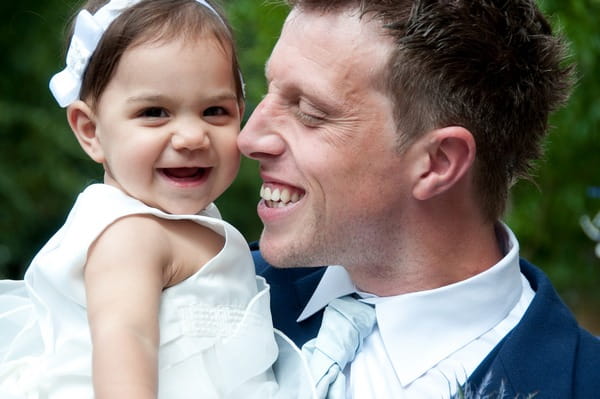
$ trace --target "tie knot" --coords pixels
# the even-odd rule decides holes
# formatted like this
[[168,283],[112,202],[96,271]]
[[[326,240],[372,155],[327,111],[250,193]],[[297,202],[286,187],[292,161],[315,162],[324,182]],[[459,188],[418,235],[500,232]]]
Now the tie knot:
[[321,326],[316,338],[309,341],[303,346],[302,351],[306,356],[315,381],[315,385],[318,398],[337,399],[345,399],[345,378],[343,371],[347,364],[353,360],[363,341],[372,331],[376,320],[374,308],[350,296],[346,296],[332,301],[325,309]]
[[372,331],[376,320],[375,311],[373,306],[361,302],[350,296],[346,296],[332,301],[327,307],[324,312],[321,329],[316,339],[315,346],[328,355],[343,370],[347,364],[352,361],[360,348],[364,340]]

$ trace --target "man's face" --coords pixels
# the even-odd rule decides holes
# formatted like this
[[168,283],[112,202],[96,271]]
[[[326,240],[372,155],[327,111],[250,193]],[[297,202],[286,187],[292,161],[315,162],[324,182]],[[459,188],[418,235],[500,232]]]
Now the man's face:
[[257,212],[265,225],[260,243],[263,255],[270,263],[280,266],[339,264],[350,266],[374,260],[390,242],[402,219],[400,215],[408,191],[406,181],[408,173],[405,167],[407,160],[397,152],[397,132],[393,118],[392,103],[378,83],[392,44],[368,18],[359,19],[357,15],[308,13],[293,10],[286,21],[281,35],[266,66],[268,92],[249,119],[238,140],[241,151],[247,156],[259,161],[263,186]]

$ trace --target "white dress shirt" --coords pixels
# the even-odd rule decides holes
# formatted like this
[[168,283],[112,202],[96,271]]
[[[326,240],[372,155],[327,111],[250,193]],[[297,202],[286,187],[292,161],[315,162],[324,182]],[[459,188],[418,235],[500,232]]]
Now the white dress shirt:
[[353,362],[344,370],[348,382],[347,399],[450,398],[491,351],[521,319],[534,296],[534,292],[519,268],[519,244],[512,232],[505,224],[499,224],[497,229],[500,245],[506,255],[493,267],[466,280],[435,289],[388,297],[378,297],[357,291],[347,272],[342,266],[329,266],[314,293],[298,320],[303,320],[326,306],[331,300],[356,291],[362,296],[364,301],[376,305],[377,324],[372,334],[368,336]]

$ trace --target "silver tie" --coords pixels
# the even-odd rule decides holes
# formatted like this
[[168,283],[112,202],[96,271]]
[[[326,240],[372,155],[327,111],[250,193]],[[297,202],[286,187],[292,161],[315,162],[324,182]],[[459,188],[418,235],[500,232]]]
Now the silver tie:
[[347,364],[352,361],[360,348],[364,339],[372,332],[376,321],[375,310],[373,306],[363,303],[351,296],[347,296],[333,300],[326,308],[323,315],[323,320],[317,337],[305,343],[302,349],[307,358],[308,364],[316,384],[317,398],[322,399],[346,399],[346,383],[343,371]]

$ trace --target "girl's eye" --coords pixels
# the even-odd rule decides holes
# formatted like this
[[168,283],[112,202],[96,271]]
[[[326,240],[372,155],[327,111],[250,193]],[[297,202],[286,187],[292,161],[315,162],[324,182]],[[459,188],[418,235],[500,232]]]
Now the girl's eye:
[[157,107],[151,107],[144,109],[140,114],[141,117],[152,118],[163,118],[168,116],[167,112],[163,108]]
[[226,109],[222,107],[218,106],[214,106],[206,109],[203,113],[204,116],[220,116],[227,115],[228,113]]

